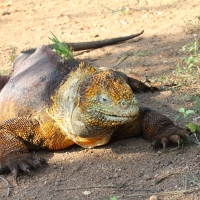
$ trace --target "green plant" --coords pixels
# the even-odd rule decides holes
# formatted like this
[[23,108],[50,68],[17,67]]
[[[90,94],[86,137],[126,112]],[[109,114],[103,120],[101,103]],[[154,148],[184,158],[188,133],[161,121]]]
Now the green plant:
[[182,47],[182,51],[187,53],[187,55],[179,62],[181,62],[181,66],[180,63],[177,64],[175,72],[178,74],[183,73],[188,73],[193,75],[193,77],[198,75],[199,73],[199,67],[200,49],[200,39],[194,39],[196,40],[192,43],[186,45]]
[[176,115],[175,121],[177,121],[182,115],[183,119],[184,125],[187,126],[187,121],[188,117],[192,114],[194,114],[196,113],[192,110],[185,110],[185,108],[180,108],[179,111],[180,114],[177,116]]
[[180,65],[180,63],[178,63],[176,67],[176,70],[175,70],[177,74],[181,74],[182,73],[182,69]]
[[16,53],[17,48],[16,47],[12,47],[11,52],[10,50],[9,55],[11,63],[13,63],[14,59],[15,59],[17,54]]
[[195,96],[195,101],[196,103],[195,108],[197,113],[200,113],[200,97],[199,96]]
[[183,121],[186,128],[190,128],[189,129],[191,133],[196,133],[196,131],[200,131],[200,127],[192,122],[188,122],[188,117],[193,114],[195,114],[195,111],[191,110],[185,110],[185,108],[180,108],[179,111],[180,114],[176,116],[175,121],[177,121],[181,116],[183,117]]
[[184,57],[184,61],[185,60],[187,67],[186,65],[186,70],[190,73],[192,73],[194,69],[194,68],[198,62],[198,59],[196,55],[192,55],[189,57]]
[[200,114],[200,97],[197,95],[192,95],[191,97],[191,101],[193,101],[194,102],[195,100],[195,109],[194,110],[196,111],[194,112]]
[[199,131],[199,127],[193,123],[191,121],[190,124],[189,122],[187,126],[191,132],[194,133],[197,131]]
[[117,197],[116,196],[112,196],[111,198],[110,196],[110,200],[117,200]]
[[188,48],[189,53],[196,55],[200,52],[198,52],[200,44],[200,39],[195,39],[195,42],[190,46]]
[[53,50],[55,52],[63,58],[67,60],[73,60],[74,58],[72,49],[67,45],[60,42],[56,36],[51,32],[51,33],[53,36],[53,38],[48,38],[54,43]]
[[164,83],[165,81],[166,83],[167,77],[165,73],[160,77],[160,81]]
[[137,52],[135,56],[142,57],[148,56],[149,55],[149,51],[147,50],[143,50],[145,51],[141,51]]

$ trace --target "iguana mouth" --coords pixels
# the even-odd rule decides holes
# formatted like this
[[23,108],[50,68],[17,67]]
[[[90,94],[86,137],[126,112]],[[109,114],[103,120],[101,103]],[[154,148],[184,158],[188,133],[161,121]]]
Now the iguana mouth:
[[131,116],[123,116],[113,115],[101,114],[102,116],[107,118],[120,120],[121,119],[130,119],[133,117]]
[[106,119],[110,121],[131,121],[135,119],[135,117],[138,117],[139,111],[138,113],[138,109],[132,109],[134,110],[127,112],[129,113],[124,113],[124,115],[120,115],[108,113],[104,113],[100,111],[99,114],[100,118],[102,119]]
[[101,112],[100,119],[101,120],[103,121],[101,122],[110,123],[111,123],[112,126],[112,122],[113,123],[121,124],[134,121],[136,117],[137,119],[138,115],[132,116],[124,116],[112,115],[102,114]]

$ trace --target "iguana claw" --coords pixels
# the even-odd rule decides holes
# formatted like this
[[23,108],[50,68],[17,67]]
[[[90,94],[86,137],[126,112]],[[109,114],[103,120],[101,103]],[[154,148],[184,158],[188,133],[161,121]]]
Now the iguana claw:
[[[154,150],[162,144],[163,148],[163,150],[166,150],[167,147],[170,142],[175,143],[179,146],[177,147],[180,147],[181,137],[182,136],[176,135],[171,135],[173,136],[168,137],[170,138],[164,137],[160,139],[157,139],[153,140],[150,147],[152,151],[156,151]],[[183,135],[182,137],[184,137]],[[186,138],[186,135],[185,136]]]
[[179,148],[180,144],[180,139],[181,139],[179,135],[173,135],[169,138],[171,142],[176,143],[177,143]]
[[168,138],[165,137],[161,139],[161,142],[163,146],[163,149],[166,150],[167,145],[169,142]]

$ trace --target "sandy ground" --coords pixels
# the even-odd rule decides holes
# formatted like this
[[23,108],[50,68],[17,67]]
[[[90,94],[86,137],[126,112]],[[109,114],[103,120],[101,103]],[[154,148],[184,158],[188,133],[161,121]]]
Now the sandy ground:
[[[55,1],[39,0],[1,0],[0,5],[0,67],[4,73],[10,71],[12,64],[11,57],[23,50],[50,43],[51,31],[63,42],[93,41],[132,34],[144,30],[144,34],[140,37],[118,44],[94,50],[75,52],[76,58],[83,59],[96,66],[117,69],[128,74],[134,74],[142,78],[161,78],[166,76],[170,77],[176,68],[179,61],[184,57],[183,46],[192,42],[199,37],[200,25],[197,18],[200,14],[200,2],[196,0],[192,1],[186,0],[112,0],[108,1],[88,0],[59,0]],[[6,183],[0,179],[0,199],[78,199],[82,200],[97,199],[110,199],[113,195],[119,199],[153,199],[151,193],[171,192],[167,196],[157,195],[154,199],[167,200],[200,200],[200,194],[198,190],[200,183],[198,148],[196,144],[187,144],[184,150],[171,148],[165,152],[161,150],[153,152],[149,149],[150,143],[140,138],[134,138],[116,142],[90,150],[75,146],[64,151],[52,152],[40,151],[35,153],[44,157],[48,162],[50,166],[34,172],[35,176],[31,177],[24,174],[20,176],[18,185],[14,182],[12,174],[1,176],[10,182],[10,197],[6,196],[7,190]],[[173,120],[177,116],[179,107],[193,108],[194,102],[185,100],[190,94],[199,91],[197,80],[191,87],[180,90],[173,90],[169,88],[155,93],[136,94],[140,105],[148,106],[161,112]],[[128,54],[127,58],[117,65],[119,59]],[[180,191],[187,189],[190,193],[184,194]],[[173,195],[172,191],[179,191],[180,194]],[[133,195],[140,193],[143,197]]]

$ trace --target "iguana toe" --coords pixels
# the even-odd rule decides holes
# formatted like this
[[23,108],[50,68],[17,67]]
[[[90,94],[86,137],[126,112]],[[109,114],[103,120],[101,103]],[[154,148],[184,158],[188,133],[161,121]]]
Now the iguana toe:
[[155,149],[158,145],[159,144],[159,140],[155,139],[156,140],[153,140],[150,146],[150,149],[153,151],[155,151]]
[[26,172],[31,176],[33,176],[33,174],[30,169],[30,166],[24,161],[22,161],[19,165],[20,169],[24,171],[25,172]]
[[19,169],[18,165],[16,165],[12,168],[14,169],[11,169],[11,171],[14,177],[14,180],[18,183],[17,177],[19,176]]
[[167,145],[169,142],[168,138],[165,137],[161,139],[161,142],[163,146],[164,151],[166,149]]
[[158,146],[159,148],[161,144],[163,148],[163,150],[166,150],[167,146],[169,142],[169,139],[165,137],[164,136],[161,140],[157,139],[153,140],[150,146],[150,149],[153,151],[155,151]]
[[173,136],[169,136],[171,137],[169,138],[171,142],[176,143],[177,143],[179,148],[181,139],[179,135],[171,135]]
[[8,167],[9,166],[0,166],[0,175],[3,174],[8,174],[10,171]]
[[28,160],[29,165],[35,168],[39,167],[42,168],[43,166],[47,166],[48,164],[44,158],[41,157],[37,157],[39,158],[29,161]]

